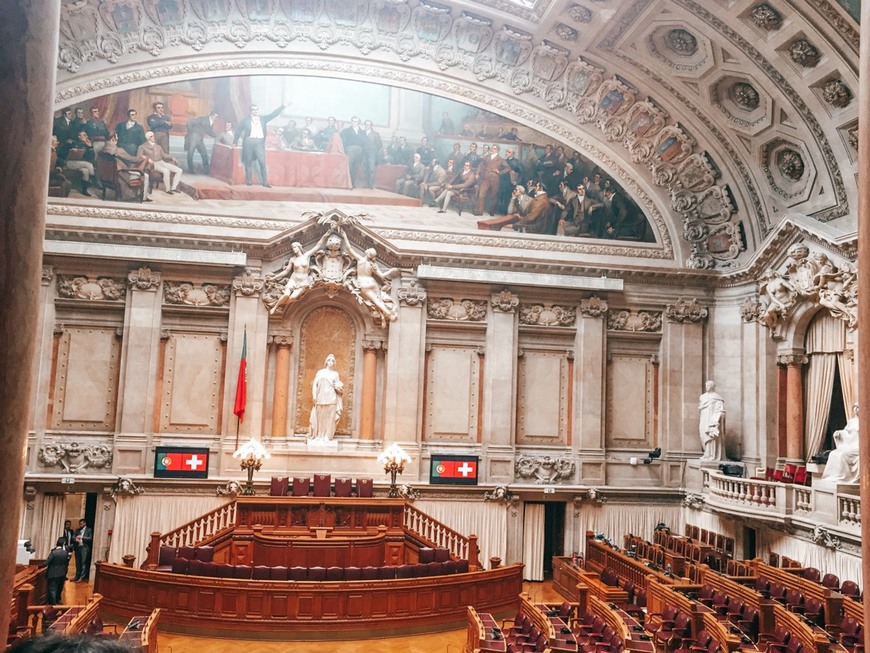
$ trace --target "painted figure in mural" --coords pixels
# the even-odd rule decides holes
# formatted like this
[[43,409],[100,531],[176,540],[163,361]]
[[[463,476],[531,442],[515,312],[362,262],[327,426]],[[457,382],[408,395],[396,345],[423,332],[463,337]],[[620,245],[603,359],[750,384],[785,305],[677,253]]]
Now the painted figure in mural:
[[326,357],[325,366],[316,373],[312,388],[314,406],[311,412],[309,438],[321,440],[331,440],[334,436],[337,424],[341,416],[343,408],[342,398],[343,386],[338,373],[335,369],[336,359],[334,355],[330,354]]
[[705,392],[701,394],[699,401],[700,421],[699,425],[700,437],[704,450],[701,461],[722,461],[722,437],[724,433],[725,407],[723,398],[715,390],[715,382],[707,381],[705,385]]
[[830,453],[821,479],[842,483],[859,483],[859,430],[858,407],[856,403],[853,407],[853,415],[848,421],[844,428],[834,432],[833,437],[836,448]]

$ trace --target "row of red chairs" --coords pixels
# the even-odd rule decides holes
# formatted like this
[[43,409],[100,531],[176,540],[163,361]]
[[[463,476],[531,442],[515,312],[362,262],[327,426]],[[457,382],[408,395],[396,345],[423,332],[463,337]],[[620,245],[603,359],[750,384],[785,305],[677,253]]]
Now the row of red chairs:
[[685,535],[695,541],[712,547],[733,556],[735,549],[735,539],[718,533],[714,531],[701,528],[695,525],[685,524]]
[[344,581],[390,579],[403,579],[445,575],[469,572],[468,560],[395,565],[357,567],[353,566],[344,567],[338,566],[323,567],[319,566],[306,567],[300,566],[289,567],[284,566],[248,565],[235,565],[224,563],[204,562],[194,559],[176,558],[170,569],[171,573],[211,577],[279,581]]
[[809,486],[811,485],[812,475],[807,470],[806,466],[800,466],[790,463],[784,465],[783,469],[776,469],[771,467],[767,467],[763,476],[753,476],[751,480],[760,480],[787,483],[791,484]]
[[357,478],[354,484],[351,478],[335,478],[334,485],[330,474],[314,474],[313,479],[309,477],[271,477],[270,496],[286,496],[303,497],[307,496],[324,497],[348,497],[355,496],[363,498],[373,498],[373,483],[371,478]]
[[849,598],[857,601],[861,601],[862,597],[859,585],[854,581],[848,580],[841,582],[837,575],[830,573],[822,574],[817,568],[811,567],[804,568],[799,561],[771,552],[768,557],[768,564],[773,567],[790,568],[801,568],[800,575],[804,578],[813,582],[819,583],[826,588],[838,591]]

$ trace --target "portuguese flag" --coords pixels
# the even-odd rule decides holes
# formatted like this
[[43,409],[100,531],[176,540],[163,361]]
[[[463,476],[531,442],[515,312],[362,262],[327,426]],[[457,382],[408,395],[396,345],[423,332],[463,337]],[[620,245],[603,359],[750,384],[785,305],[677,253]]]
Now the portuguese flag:
[[430,483],[439,484],[476,485],[478,481],[478,456],[445,455],[433,454],[431,460]]
[[233,413],[237,416],[239,421],[243,421],[246,405],[247,390],[246,373],[246,357],[247,339],[246,328],[243,338],[243,344],[239,368]]

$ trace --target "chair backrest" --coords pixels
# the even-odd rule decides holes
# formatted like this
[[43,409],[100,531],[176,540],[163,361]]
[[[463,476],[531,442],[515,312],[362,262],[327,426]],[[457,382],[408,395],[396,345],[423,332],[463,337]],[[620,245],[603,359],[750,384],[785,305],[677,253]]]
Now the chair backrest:
[[313,484],[313,495],[317,497],[326,497],[330,496],[331,475],[327,474],[315,474]]
[[806,485],[808,477],[807,470],[806,466],[801,466],[796,469],[794,477],[794,483],[800,485]]
[[308,568],[303,566],[292,566],[289,571],[289,576],[290,580],[295,581],[304,581],[308,580]]
[[224,578],[229,578],[233,577],[234,570],[233,565],[226,563],[216,563],[218,570],[218,576]]
[[189,562],[186,558],[175,558],[172,563],[172,573],[183,574],[188,574]]
[[195,548],[194,557],[199,560],[203,562],[212,562],[214,554],[214,546],[197,546]]
[[367,566],[362,568],[362,580],[376,580],[378,577],[378,568],[373,566]]
[[397,578],[410,578],[414,577],[414,569],[413,565],[408,564],[404,564],[399,566],[397,570]]
[[252,567],[249,565],[235,565],[234,570],[234,577],[238,579],[248,579],[252,578]]
[[114,188],[115,188],[117,167],[115,156],[105,152],[100,152],[97,158],[96,173],[101,182],[110,184]]
[[352,566],[345,568],[345,581],[351,581],[360,580],[362,571],[360,567]]
[[397,576],[398,566],[394,565],[386,565],[378,568],[378,579],[395,579]]
[[177,547],[164,545],[160,547],[158,566],[171,566],[176,557],[178,552]]
[[356,480],[357,496],[363,498],[373,498],[373,483],[372,479],[364,478],[359,478]]
[[816,583],[820,582],[821,572],[817,568],[811,567],[807,567],[803,569],[802,575],[805,579]]
[[313,581],[322,581],[326,580],[326,568],[321,566],[314,566],[308,568],[308,580]]
[[794,481],[795,474],[797,469],[797,465],[792,463],[788,463],[784,465],[782,477],[782,482],[790,483]]
[[285,566],[272,566],[270,572],[270,580],[282,580],[280,581],[288,580],[289,576],[289,569]]
[[286,477],[271,477],[270,489],[269,496],[283,496],[287,495],[289,486],[289,479]]
[[310,480],[308,477],[294,477],[292,485],[292,494],[297,497],[309,495]]
[[178,557],[184,558],[188,560],[193,560],[195,556],[195,551],[194,547],[190,546],[182,546],[178,548]]
[[822,579],[821,584],[825,587],[831,589],[838,590],[840,585],[839,579],[837,575],[830,573],[826,573]]
[[352,482],[350,478],[336,478],[334,482],[334,495],[337,497],[350,497],[352,492]]
[[860,597],[860,590],[858,584],[854,581],[848,580],[842,582],[840,589],[840,593],[851,598],[856,599]]
[[344,574],[344,568],[339,566],[329,566],[326,571],[326,580],[333,581],[338,581],[343,580]]
[[418,554],[418,561],[421,563],[425,563],[427,564],[435,560],[435,552],[433,548],[427,547],[420,547]]
[[253,567],[252,578],[256,580],[270,580],[271,571],[270,567],[263,565],[258,565]]

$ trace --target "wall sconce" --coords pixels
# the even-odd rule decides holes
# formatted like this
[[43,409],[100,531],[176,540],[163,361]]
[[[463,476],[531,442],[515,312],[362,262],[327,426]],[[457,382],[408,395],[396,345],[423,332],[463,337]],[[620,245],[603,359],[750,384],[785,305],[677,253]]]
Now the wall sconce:
[[253,473],[261,468],[263,460],[270,458],[269,452],[265,449],[261,443],[252,437],[250,440],[234,452],[233,458],[240,460],[240,468],[247,471],[247,480],[241,494],[247,496],[254,496],[253,481]]
[[384,451],[377,457],[377,462],[383,465],[385,472],[389,473],[391,478],[391,483],[388,497],[397,499],[400,495],[396,483],[396,477],[403,472],[405,465],[411,462],[411,458],[398,444],[394,442]]

